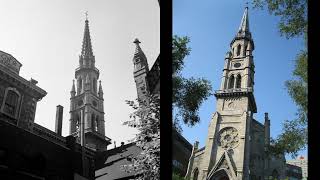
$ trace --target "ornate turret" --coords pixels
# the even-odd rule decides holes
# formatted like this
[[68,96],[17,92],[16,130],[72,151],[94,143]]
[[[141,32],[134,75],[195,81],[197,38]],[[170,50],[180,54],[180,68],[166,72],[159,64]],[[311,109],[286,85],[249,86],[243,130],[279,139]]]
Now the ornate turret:
[[138,99],[141,101],[145,100],[146,94],[147,96],[148,88],[147,80],[146,78],[149,71],[149,69],[147,59],[139,44],[141,43],[137,38],[133,41],[136,45],[136,47],[133,59],[134,67],[134,77],[137,89]]

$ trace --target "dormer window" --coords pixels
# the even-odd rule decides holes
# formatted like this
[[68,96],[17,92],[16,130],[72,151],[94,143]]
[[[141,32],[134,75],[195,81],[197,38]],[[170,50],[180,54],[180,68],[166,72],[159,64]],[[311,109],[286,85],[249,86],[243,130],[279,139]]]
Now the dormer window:
[[1,112],[13,118],[17,118],[18,114],[19,105],[21,96],[20,97],[20,93],[14,88],[10,88],[10,87],[6,89],[4,99],[1,108]]

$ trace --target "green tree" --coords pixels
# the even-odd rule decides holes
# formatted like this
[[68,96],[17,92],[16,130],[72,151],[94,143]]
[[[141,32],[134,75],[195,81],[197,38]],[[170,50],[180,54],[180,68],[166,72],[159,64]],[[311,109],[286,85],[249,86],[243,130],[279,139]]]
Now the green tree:
[[179,131],[181,131],[180,124],[180,120],[181,118],[186,125],[192,126],[199,122],[200,118],[198,112],[200,106],[211,94],[211,83],[207,80],[203,78],[184,78],[181,73],[181,72],[184,67],[185,57],[190,54],[191,48],[187,46],[190,41],[189,37],[182,37],[174,36],[172,40],[172,83],[173,93],[172,95],[173,105],[178,111],[174,118],[174,127]]
[[253,4],[255,8],[267,8],[270,14],[281,17],[278,26],[281,36],[284,36],[288,39],[296,37],[304,37],[305,43],[305,47],[297,56],[295,60],[295,68],[293,72],[293,79],[284,82],[290,96],[298,107],[297,118],[292,120],[286,120],[283,124],[283,132],[276,139],[272,139],[272,145],[269,149],[276,154],[283,153],[291,154],[293,157],[297,156],[298,151],[304,149],[307,144],[307,125],[308,117],[307,119],[308,108],[307,110],[308,102],[308,74],[307,76],[308,68],[307,36],[307,27],[308,23],[307,18],[307,0],[253,0]]
[[141,153],[137,157],[133,157],[132,164],[122,166],[121,168],[125,171],[131,172],[135,172],[136,176],[135,180],[136,179],[143,180],[156,180],[160,179],[160,97],[157,95],[149,95],[145,102],[140,101],[139,103],[132,101],[127,101],[127,104],[133,108],[134,112],[130,116],[130,120],[122,123],[131,127],[138,128],[139,132],[136,137],[136,145],[142,149]]

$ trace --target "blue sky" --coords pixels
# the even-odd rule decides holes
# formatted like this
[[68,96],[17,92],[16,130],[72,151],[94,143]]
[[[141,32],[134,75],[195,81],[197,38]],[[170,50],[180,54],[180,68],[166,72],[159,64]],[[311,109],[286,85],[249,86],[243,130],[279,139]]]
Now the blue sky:
[[[213,90],[219,90],[225,54],[230,49],[229,45],[238,30],[245,6],[245,1],[235,0],[214,1],[210,0],[195,1],[189,0],[173,0],[173,34],[181,36],[189,36],[192,41],[188,44],[191,48],[191,54],[185,60],[185,67],[182,73],[184,77],[203,77],[211,81]],[[304,46],[303,38],[296,38],[288,40],[284,37],[281,37],[278,28],[279,18],[269,14],[267,10],[260,10],[254,9],[249,4],[249,24],[255,45],[255,49],[253,53],[255,65],[255,80],[254,93],[258,112],[253,116],[260,122],[264,123],[264,113],[268,111],[271,122],[271,136],[275,137],[281,132],[282,126],[282,122],[287,119],[294,119],[297,108],[287,92],[284,85],[285,81],[292,78],[292,71],[294,68],[294,59],[299,52]],[[192,128],[183,125],[183,135],[192,145],[197,139],[200,143],[200,147],[204,146],[208,130],[208,126],[212,115],[215,112],[216,104],[215,96],[211,96],[208,100],[203,103],[200,109],[200,113],[201,122]],[[300,154],[306,156],[308,151],[304,150]]]

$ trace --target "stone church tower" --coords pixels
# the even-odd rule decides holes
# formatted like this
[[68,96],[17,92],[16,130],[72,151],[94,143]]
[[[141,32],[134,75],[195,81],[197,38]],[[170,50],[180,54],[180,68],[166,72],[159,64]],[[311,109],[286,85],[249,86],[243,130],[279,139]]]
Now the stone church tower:
[[[85,144],[89,148],[96,150],[105,150],[110,143],[110,139],[105,136],[104,103],[102,86],[99,80],[99,89],[97,84],[99,77],[99,70],[95,66],[95,57],[93,54],[90,35],[89,26],[89,22],[86,18],[85,23],[84,36],[83,38],[81,55],[79,57],[79,67],[75,71],[76,86],[74,79],[72,87],[70,102],[70,134],[77,137],[77,141]],[[84,127],[82,132],[81,127]]]
[[[254,119],[252,114],[257,112],[257,109],[253,92],[254,88],[254,79],[255,67],[252,54],[254,47],[254,43],[249,28],[248,8],[246,8],[242,18],[239,29],[230,44],[230,48],[225,57],[223,72],[220,89],[215,92],[215,96],[217,100],[216,112],[213,115],[209,127],[205,148],[198,149],[198,142],[195,143],[189,162],[188,170],[186,176],[192,179],[205,180],[234,180],[263,179],[271,174],[269,169],[277,169],[275,177],[283,177],[284,170],[283,157],[279,158],[272,158],[268,156],[265,147],[269,145],[270,133],[270,122],[267,112],[264,125]],[[272,166],[271,161],[275,161]]]

